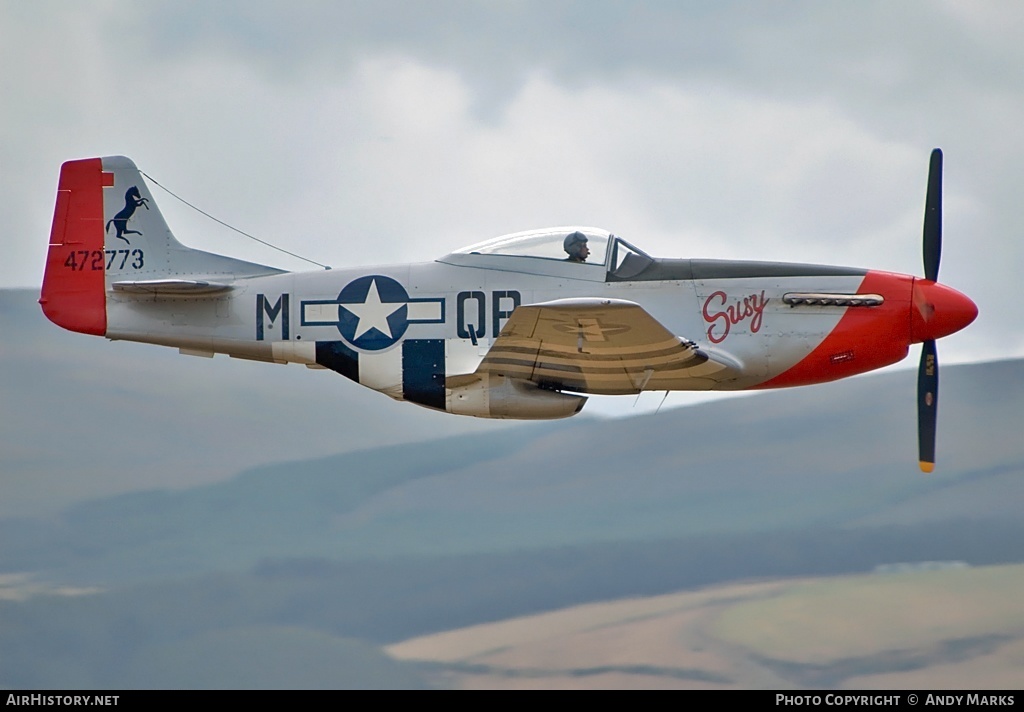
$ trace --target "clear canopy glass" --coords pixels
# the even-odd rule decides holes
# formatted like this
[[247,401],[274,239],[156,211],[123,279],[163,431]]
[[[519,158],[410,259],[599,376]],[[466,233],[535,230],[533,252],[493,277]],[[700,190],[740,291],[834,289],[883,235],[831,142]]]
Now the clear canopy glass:
[[568,261],[568,254],[564,247],[565,238],[576,232],[584,233],[590,253],[586,260],[587,264],[604,265],[608,246],[613,234],[598,228],[569,226],[528,231],[501,236],[456,250],[454,254],[502,255]]

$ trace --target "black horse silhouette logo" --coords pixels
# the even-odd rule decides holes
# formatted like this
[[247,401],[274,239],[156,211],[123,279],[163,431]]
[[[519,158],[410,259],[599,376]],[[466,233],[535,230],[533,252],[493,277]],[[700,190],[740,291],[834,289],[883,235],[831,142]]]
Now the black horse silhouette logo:
[[114,224],[116,231],[116,237],[123,240],[130,245],[130,241],[123,235],[130,234],[143,235],[140,231],[127,229],[127,221],[132,217],[139,206],[145,207],[148,211],[148,199],[141,196],[137,186],[132,186],[125,192],[125,207],[115,215],[112,219],[108,221],[105,227],[105,232],[108,232],[111,224]]

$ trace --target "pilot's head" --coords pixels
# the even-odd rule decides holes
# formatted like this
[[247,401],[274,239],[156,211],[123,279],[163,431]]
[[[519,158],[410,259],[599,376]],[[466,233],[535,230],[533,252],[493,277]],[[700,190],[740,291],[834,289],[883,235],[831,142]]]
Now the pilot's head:
[[588,239],[582,232],[576,231],[566,236],[563,243],[564,250],[569,256],[568,261],[584,262],[590,253],[587,243]]

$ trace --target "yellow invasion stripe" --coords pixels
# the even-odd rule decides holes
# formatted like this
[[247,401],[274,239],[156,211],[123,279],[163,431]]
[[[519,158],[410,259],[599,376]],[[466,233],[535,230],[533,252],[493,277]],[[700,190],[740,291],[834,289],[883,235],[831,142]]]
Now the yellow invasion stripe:
[[684,363],[694,360],[702,362],[707,359],[691,351],[680,350],[675,352],[656,354],[638,354],[629,358],[622,357],[609,359],[593,359],[583,355],[574,359],[542,351],[536,358],[558,363],[570,363],[592,367],[609,366],[637,367],[641,369],[651,365],[678,363]]
[[512,358],[531,358],[541,355],[553,360],[559,360],[571,362],[614,363],[630,360],[663,359],[677,359],[686,356],[700,357],[694,351],[681,347],[666,350],[636,351],[614,355],[595,354],[575,352],[567,353],[560,351],[552,351],[545,348],[528,350],[516,348],[505,348],[500,345],[496,345],[488,352],[488,356],[498,356]]
[[539,352],[537,347],[527,348],[505,345],[498,342],[489,353],[497,355],[508,356],[543,354],[552,359],[560,359],[617,362],[622,361],[624,356],[636,359],[658,358],[663,356],[672,357],[677,357],[692,351],[680,345],[676,345],[667,349],[633,350],[627,353],[608,354],[603,353],[556,350],[550,349],[547,344],[541,344]]
[[[554,352],[559,352],[567,354],[576,354],[580,353],[576,345],[563,344],[549,340],[527,339],[502,336],[495,343],[495,348],[505,349],[510,348],[520,348],[535,352],[539,347]],[[647,344],[634,344],[618,347],[594,346],[592,342],[584,342],[585,353],[599,355],[636,354],[639,347],[651,351],[658,351],[674,347],[678,348],[682,346],[682,340],[674,338]]]
[[[581,374],[575,373],[568,373],[564,371],[539,368],[534,371],[534,380],[539,377],[560,378],[578,376],[572,380],[582,381],[588,383],[606,383],[627,382],[635,388],[637,386],[625,371],[618,374],[611,373],[605,374],[598,374],[587,372]],[[639,382],[643,380],[643,372],[638,372],[633,374]],[[673,369],[664,371],[658,373],[663,376],[676,370],[685,370],[683,369]]]
[[632,371],[641,372],[647,369],[662,370],[684,367],[691,367],[703,364],[704,360],[692,355],[688,358],[664,357],[657,359],[625,359],[614,362],[605,362],[593,363],[583,359],[564,359],[548,357],[542,354],[535,358],[526,358],[506,357],[503,353],[495,356],[488,355],[481,366],[495,364],[510,365],[564,367],[568,370],[591,373]]
[[[482,365],[479,371],[504,375],[516,375],[533,381],[541,377],[579,382],[628,382],[632,384],[634,376],[637,380],[643,380],[644,374],[643,370],[607,369],[571,369],[553,368],[542,363],[537,365],[521,362],[511,362],[507,363],[487,363]],[[666,368],[655,369],[653,376],[660,379],[684,373],[689,369],[680,365]]]

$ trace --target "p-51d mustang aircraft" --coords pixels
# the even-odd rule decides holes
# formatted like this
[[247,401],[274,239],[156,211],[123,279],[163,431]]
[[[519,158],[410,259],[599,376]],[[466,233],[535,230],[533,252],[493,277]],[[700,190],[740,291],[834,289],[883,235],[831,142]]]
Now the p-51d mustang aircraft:
[[180,348],[181,353],[210,357],[214,354],[329,369],[392,397],[450,413],[482,417],[533,419],[567,417],[579,412],[590,394],[636,394],[642,391],[763,389],[822,383],[900,362],[912,343],[924,343],[919,378],[919,439],[921,468],[933,468],[937,387],[936,340],[966,327],[978,314],[972,300],[937,281],[941,236],[941,151],[931,157],[924,230],[925,278],[856,268],[763,262],[654,258],[618,236],[597,228],[565,227],[513,234],[457,250],[433,262],[294,273],[189,248],[175,240],[135,163],[122,156],[76,160],[62,165],[40,302],[49,320],[76,332]]

